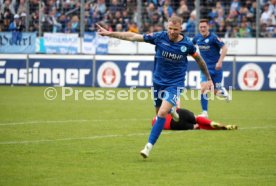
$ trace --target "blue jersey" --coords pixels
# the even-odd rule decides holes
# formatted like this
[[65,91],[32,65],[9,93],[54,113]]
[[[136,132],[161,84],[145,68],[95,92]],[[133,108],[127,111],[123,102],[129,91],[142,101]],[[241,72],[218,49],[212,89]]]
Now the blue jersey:
[[196,45],[198,45],[200,52],[201,55],[205,61],[207,65],[209,71],[211,71],[215,70],[216,63],[217,63],[220,57],[220,49],[224,46],[224,42],[220,40],[220,39],[216,34],[212,33],[210,33],[206,38],[201,35],[202,34],[198,34],[193,38],[192,42]]
[[197,51],[193,44],[188,38],[184,36],[184,38],[180,41],[175,43],[170,41],[166,31],[161,32],[156,32],[152,34],[144,34],[144,41],[155,45],[155,52],[156,52],[154,61],[153,78],[153,82],[160,85],[173,86],[177,86],[184,87],[184,79],[186,74],[188,61],[187,59],[187,55],[192,55]]

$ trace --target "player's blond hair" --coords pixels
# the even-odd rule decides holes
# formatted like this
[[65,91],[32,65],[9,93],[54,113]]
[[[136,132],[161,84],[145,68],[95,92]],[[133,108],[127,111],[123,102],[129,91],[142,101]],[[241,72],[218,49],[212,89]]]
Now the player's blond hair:
[[180,17],[174,15],[168,19],[168,22],[172,22],[174,24],[179,23],[181,26],[183,22],[183,19]]

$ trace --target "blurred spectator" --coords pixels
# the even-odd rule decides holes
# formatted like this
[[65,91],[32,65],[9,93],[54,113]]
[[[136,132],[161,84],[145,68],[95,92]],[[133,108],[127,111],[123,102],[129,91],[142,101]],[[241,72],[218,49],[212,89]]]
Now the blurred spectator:
[[137,24],[134,22],[130,22],[128,25],[128,31],[131,32],[138,33],[139,31]]
[[164,28],[162,24],[156,24],[158,25],[154,25],[153,30],[154,28],[154,32],[159,32],[164,30]]
[[132,15],[136,12],[137,6],[137,5],[136,1],[130,0],[123,0],[124,4],[123,5],[123,10],[126,10],[128,14],[128,15],[132,17]]
[[104,15],[106,13],[107,9],[106,5],[105,0],[98,0],[96,4],[96,10],[99,14]]
[[71,20],[71,33],[79,33],[80,29],[79,18],[77,15],[74,15]]
[[115,14],[116,11],[122,11],[122,8],[118,1],[119,0],[111,0],[111,3],[109,7],[109,11],[111,14]]
[[9,8],[5,8],[3,14],[3,22],[4,26],[3,24],[4,29],[2,30],[7,31],[8,30],[10,23],[10,22],[12,19],[12,15]]
[[272,19],[272,15],[270,11],[269,10],[269,4],[265,4],[263,8],[264,10],[262,14],[261,13],[261,17],[260,20],[261,24],[268,24],[269,20]]
[[171,17],[174,12],[174,11],[171,5],[171,1],[169,0],[165,0],[163,5],[162,8],[162,13],[166,20],[167,20]]
[[60,32],[62,29],[62,25],[58,22],[57,11],[56,13],[56,8],[52,8],[52,9],[49,14],[47,18],[48,31],[56,33],[54,32]]
[[187,23],[186,28],[186,35],[189,37],[194,37],[196,29],[196,13],[197,12],[193,11],[192,12],[190,15],[190,17]]
[[217,16],[217,12],[215,7],[213,7],[211,11],[211,12],[208,13],[208,16],[210,20],[214,20]]
[[228,24],[226,27],[224,35],[224,38],[230,38],[232,35],[233,30],[231,25]]
[[255,2],[253,2],[249,10],[252,15],[253,15],[251,21],[255,21],[256,19],[257,5],[257,3]]
[[[194,35],[196,29],[195,22],[195,14],[190,11],[195,9],[195,0],[191,1],[183,0],[142,0],[142,21],[140,22],[137,6],[137,1],[129,0],[85,0],[85,4],[84,21],[85,31],[95,31],[95,24],[101,22],[106,25],[109,30],[121,30],[125,31],[129,30],[129,25],[136,24],[135,29],[143,33],[147,33],[154,31],[163,30],[166,25],[166,21],[171,15],[176,14],[183,18],[184,22],[182,26],[184,31],[190,36]],[[80,0],[74,0],[0,0],[0,31],[8,30],[14,14],[31,13],[26,21],[30,21],[28,31],[38,31],[41,26],[42,32],[79,32],[81,23],[80,19]],[[210,29],[214,31],[221,37],[233,37],[234,35],[241,37],[250,37],[255,36],[256,30],[256,19],[257,1],[253,0],[208,0],[204,1],[200,1],[200,14],[201,18],[208,17],[210,21]],[[276,0],[259,0],[262,6],[261,17],[258,18],[262,24],[258,29],[262,30],[261,37],[265,36],[274,37],[274,28],[276,25],[275,15],[276,9]],[[77,19],[73,17],[77,14]],[[72,20],[77,20],[73,24]],[[41,25],[38,24],[41,20]],[[265,30],[268,32],[265,35]],[[39,5],[41,8],[39,11]]]
[[71,20],[67,22],[67,24],[64,30],[66,34],[67,33],[79,33],[80,29],[79,19],[77,15],[73,15],[75,16],[72,16]]
[[67,23],[71,20],[68,20],[65,14],[61,14],[58,19],[58,21],[60,25],[58,26],[60,26],[60,30],[63,32],[66,27]]
[[25,31],[25,27],[24,24],[20,18],[21,17],[17,14],[15,14],[14,17],[13,23],[12,21],[9,26],[9,31],[13,32],[12,33],[12,43],[15,44],[19,44],[20,40],[21,42],[22,36],[22,32]]
[[269,37],[269,35],[267,31],[267,24],[266,23],[262,23],[261,25],[260,32],[260,37],[265,38],[265,37]]
[[219,38],[220,37],[221,38],[225,36],[225,34],[226,30],[224,21],[222,22],[219,24],[218,23],[218,27],[216,31]]
[[62,6],[65,12],[70,12],[75,10],[79,8],[80,6],[80,1],[76,0],[66,0],[62,1]]
[[20,0],[19,3],[18,7],[17,5],[16,7],[16,11],[18,15],[22,15],[20,14],[28,12],[27,11],[27,4],[25,0]]
[[275,38],[276,38],[276,27],[274,27],[274,32],[273,30],[272,37]]
[[269,5],[269,13],[270,11],[272,15],[276,16],[276,0],[270,0]]
[[12,16],[16,14],[15,10],[16,0],[11,0],[13,1],[9,0],[5,0],[3,5],[1,7],[1,13],[3,13],[4,15],[5,11],[9,11],[12,15]]
[[117,23],[119,24],[116,24],[116,31],[121,32],[126,30],[123,30],[123,27],[121,23]]
[[220,26],[224,26],[225,17],[224,16],[224,10],[222,9],[217,9],[217,17],[215,19],[216,24],[218,24]]
[[227,20],[231,22],[236,25],[238,24],[238,17],[240,10],[240,4],[239,0],[233,0],[231,3],[229,13],[227,17]]
[[155,14],[159,15],[159,13],[157,9],[156,8],[153,3],[149,3],[149,4],[146,8],[146,15],[147,15],[146,19],[151,19],[151,17]]
[[124,24],[121,11],[116,11],[115,14],[111,14],[109,15],[114,17],[112,19],[108,19],[112,22],[110,22],[112,29],[112,30],[116,30],[116,25],[118,24],[122,24],[122,26],[126,25]]
[[181,0],[179,4],[179,6],[177,10],[176,9],[176,13],[179,17],[183,18],[184,21],[187,21],[189,17],[190,12],[187,5],[187,1],[185,0]]
[[9,27],[9,31],[13,31],[12,32],[16,31],[21,32],[25,30],[25,28],[24,24],[21,19],[19,15],[17,14],[14,15],[14,20],[10,23]]
[[[156,7],[156,8],[160,6],[159,4],[159,0],[147,0],[147,5],[151,3]],[[160,2],[161,2],[161,1],[160,0]]]
[[210,20],[209,23],[209,28],[210,32],[217,32],[217,31],[219,27],[219,26],[214,20]]
[[31,22],[30,20],[31,23],[29,27],[29,31],[32,32],[38,31],[39,29],[39,17],[38,12],[33,12],[31,15]]
[[251,31],[249,27],[247,26],[247,22],[242,22],[240,27],[239,30],[239,37],[244,37],[249,38],[247,37],[252,37]]
[[241,5],[240,4],[239,0],[233,0],[231,3],[230,8],[230,12],[233,11],[239,12],[240,10]]
[[[127,10],[124,10],[122,13],[122,19],[124,24],[128,24],[131,20],[132,19],[130,15],[129,15]],[[123,25],[125,29],[126,26],[127,25]]]
[[238,38],[239,36],[239,28],[238,27],[234,27],[231,34],[231,38]]
[[25,31],[28,31],[26,27],[26,22],[28,21],[27,18],[27,14],[25,12],[21,12],[23,13],[19,14],[21,19],[21,21],[24,25],[25,27]]
[[273,23],[272,19],[269,19],[266,29],[268,34],[268,37],[272,37],[274,31],[275,25]]

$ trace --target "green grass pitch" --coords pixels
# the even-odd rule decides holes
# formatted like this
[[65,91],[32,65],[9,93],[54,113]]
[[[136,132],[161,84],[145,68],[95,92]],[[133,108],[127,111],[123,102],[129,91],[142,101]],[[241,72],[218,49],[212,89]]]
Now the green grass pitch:
[[[151,99],[140,101],[135,98],[131,101],[121,100],[108,100],[104,101],[79,99],[75,100],[72,96],[63,101],[59,95],[54,101],[45,100],[44,95],[44,87],[11,87],[1,86],[0,94],[0,186],[21,186],[68,185],[72,186],[99,185],[220,185],[276,185],[276,92],[270,91],[257,92],[233,91],[233,100],[229,104],[223,101],[216,100],[209,102],[209,117],[214,120],[229,124],[238,124],[239,130],[235,131],[186,131],[180,132],[164,131],[151,153],[149,159],[143,160],[138,153],[145,145],[151,128],[150,121],[155,113]],[[187,101],[182,99],[180,104],[196,113],[200,112],[200,101]],[[75,88],[79,90],[97,91],[97,88]],[[60,95],[62,88],[57,88]]]

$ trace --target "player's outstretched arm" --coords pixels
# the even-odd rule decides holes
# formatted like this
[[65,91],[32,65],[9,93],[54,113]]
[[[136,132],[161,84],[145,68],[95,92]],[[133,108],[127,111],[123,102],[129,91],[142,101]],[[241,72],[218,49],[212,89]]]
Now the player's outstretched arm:
[[208,80],[206,89],[210,89],[214,86],[210,75],[206,64],[202,57],[197,53],[197,52],[192,55],[192,56],[195,60],[197,63],[199,67],[203,73],[207,78],[207,80]]
[[143,35],[131,32],[111,32],[105,29],[98,24],[96,24],[98,29],[98,34],[102,36],[106,36],[115,38],[123,40],[131,41],[135,41],[142,42],[144,41]]

